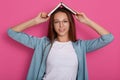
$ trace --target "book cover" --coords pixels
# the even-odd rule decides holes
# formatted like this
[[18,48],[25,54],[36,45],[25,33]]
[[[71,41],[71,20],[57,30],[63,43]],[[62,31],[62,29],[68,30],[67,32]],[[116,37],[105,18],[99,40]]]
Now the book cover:
[[48,17],[49,16],[56,10],[60,7],[63,7],[67,9],[75,15],[76,13],[77,15],[76,11],[75,11],[62,2],[60,2],[53,10],[48,13]]

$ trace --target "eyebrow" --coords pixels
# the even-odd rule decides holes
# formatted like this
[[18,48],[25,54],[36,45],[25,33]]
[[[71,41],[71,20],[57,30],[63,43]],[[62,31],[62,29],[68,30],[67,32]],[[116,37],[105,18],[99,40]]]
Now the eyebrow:
[[[64,18],[66,19],[62,19],[64,20],[68,20],[68,18]],[[60,20],[58,19],[53,19],[56,20]]]

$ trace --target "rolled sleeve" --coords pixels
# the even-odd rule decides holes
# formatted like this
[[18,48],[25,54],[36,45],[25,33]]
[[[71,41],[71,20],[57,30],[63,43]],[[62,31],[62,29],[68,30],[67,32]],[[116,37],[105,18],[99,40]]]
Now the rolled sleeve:
[[96,39],[91,40],[87,40],[83,41],[85,42],[86,49],[86,52],[90,52],[96,50],[105,46],[112,42],[114,38],[114,36],[110,33],[111,34],[107,34],[103,35],[100,37]]
[[34,37],[30,35],[26,34],[22,32],[16,32],[11,29],[8,29],[7,34],[8,32],[8,36],[20,43],[26,46],[34,49],[37,43],[38,38],[36,37]]

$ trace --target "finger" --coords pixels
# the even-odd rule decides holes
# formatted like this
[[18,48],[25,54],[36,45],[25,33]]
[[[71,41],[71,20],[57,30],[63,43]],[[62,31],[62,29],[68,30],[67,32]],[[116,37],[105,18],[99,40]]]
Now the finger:
[[42,18],[47,18],[47,13],[43,12],[41,15]]
[[41,14],[43,13],[39,13],[38,16],[41,17]]
[[76,16],[80,15],[79,14],[79,12],[76,12]]
[[47,20],[51,18],[49,17],[48,15],[45,19]]
[[79,18],[76,14],[75,17],[76,19],[80,19]]
[[85,13],[83,12],[78,12],[79,15],[85,15]]
[[83,12],[80,13],[80,14],[85,17],[86,17],[86,14]]
[[85,14],[81,12],[77,12],[76,16],[83,16]]

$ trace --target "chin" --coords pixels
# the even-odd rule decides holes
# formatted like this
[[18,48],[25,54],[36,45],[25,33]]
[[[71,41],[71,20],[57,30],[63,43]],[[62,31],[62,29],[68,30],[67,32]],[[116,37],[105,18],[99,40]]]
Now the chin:
[[62,36],[60,37],[67,35],[64,33],[60,33],[57,35]]

